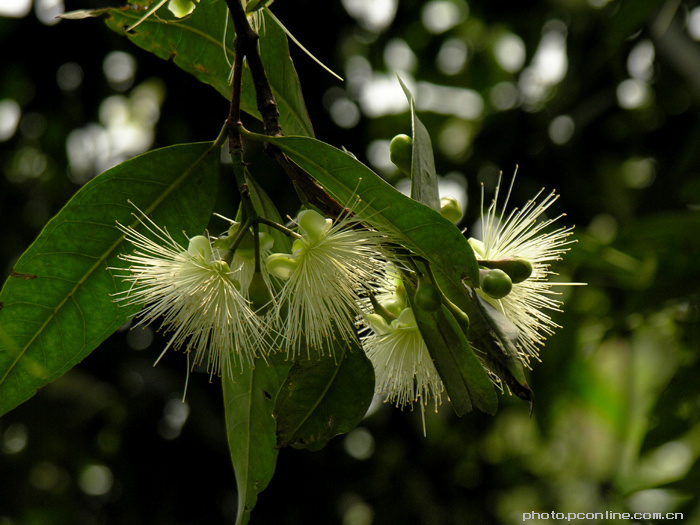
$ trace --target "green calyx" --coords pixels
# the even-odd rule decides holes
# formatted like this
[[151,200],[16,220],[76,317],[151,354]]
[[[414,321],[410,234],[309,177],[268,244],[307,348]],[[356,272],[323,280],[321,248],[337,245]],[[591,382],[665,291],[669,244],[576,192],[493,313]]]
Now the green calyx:
[[412,152],[413,146],[413,142],[412,138],[404,134],[399,134],[392,139],[390,145],[390,159],[403,173],[409,177],[411,176]]
[[481,270],[481,288],[486,294],[494,299],[501,299],[507,296],[512,291],[513,282],[507,273],[499,269],[494,269],[492,270]]

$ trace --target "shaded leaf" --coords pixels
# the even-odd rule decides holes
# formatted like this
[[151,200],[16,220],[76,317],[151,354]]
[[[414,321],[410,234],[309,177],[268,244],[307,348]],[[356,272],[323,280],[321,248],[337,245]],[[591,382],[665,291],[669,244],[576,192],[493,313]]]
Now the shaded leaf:
[[266,488],[274,474],[278,452],[276,448],[276,423],[273,416],[276,395],[291,365],[278,359],[271,359],[270,365],[261,362],[253,369],[245,368],[242,374],[233,379],[227,376],[222,377],[222,383],[228,444],[236,478],[238,497],[237,525],[243,525],[249,521],[250,515],[257,502],[258,493]]
[[[225,0],[202,0],[190,15],[181,19],[176,18],[168,9],[163,8],[149,17],[133,30],[127,33],[127,29],[143,17],[146,8],[154,3],[150,0],[136,0],[126,7],[108,8],[71,13],[63,17],[73,19],[106,15],[105,22],[110,29],[130,39],[133,43],[163,59],[171,61],[201,81],[212,86],[227,100],[231,98],[231,87],[228,82],[233,56],[232,44],[234,36],[233,22],[225,23],[229,15]],[[260,54],[280,112],[280,123],[285,134],[313,136],[313,129],[304,102],[297,74],[290,57],[286,33],[265,13],[266,23],[259,42]],[[246,67],[243,81],[240,108],[259,119],[252,79]]]
[[136,226],[132,202],[160,226],[167,228],[184,242],[183,230],[200,233],[206,226],[214,205],[219,169],[218,151],[210,142],[169,147],[150,152],[123,163],[101,174],[86,184],[45,227],[16,264],[0,294],[0,415],[31,397],[37,389],[59,377],[87,356],[105,339],[138,310],[133,307],[118,307],[110,296],[126,287],[107,267],[121,264],[114,257],[122,248],[123,238],[114,221]]
[[365,414],[373,398],[375,381],[373,366],[357,342],[339,342],[335,351],[335,360],[331,357],[322,357],[318,359],[301,358],[296,361],[280,390],[275,408],[278,429],[277,447],[291,446],[319,450],[334,436],[348,432],[357,426]]
[[443,304],[436,312],[427,312],[413,304],[413,295],[415,291],[411,283],[404,280],[408,299],[411,304],[416,321],[438,372],[445,386],[455,413],[460,417],[471,411],[473,407],[492,415],[496,413],[498,405],[498,399],[493,385],[481,363],[477,358],[458,323],[448,309]]

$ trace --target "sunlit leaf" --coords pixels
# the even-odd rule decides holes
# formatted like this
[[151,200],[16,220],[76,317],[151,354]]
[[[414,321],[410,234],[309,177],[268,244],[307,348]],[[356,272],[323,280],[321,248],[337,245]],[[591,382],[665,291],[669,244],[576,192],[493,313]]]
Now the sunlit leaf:
[[122,248],[123,238],[115,223],[136,225],[134,204],[183,243],[186,239],[182,231],[200,233],[206,227],[214,204],[219,171],[218,148],[212,148],[211,142],[176,146],[153,151],[123,163],[103,173],[86,184],[45,227],[38,237],[16,263],[0,294],[0,415],[31,397],[37,389],[59,377],[87,356],[106,338],[135,313],[134,307],[118,307],[109,296],[126,287],[107,267],[120,264],[114,257]]

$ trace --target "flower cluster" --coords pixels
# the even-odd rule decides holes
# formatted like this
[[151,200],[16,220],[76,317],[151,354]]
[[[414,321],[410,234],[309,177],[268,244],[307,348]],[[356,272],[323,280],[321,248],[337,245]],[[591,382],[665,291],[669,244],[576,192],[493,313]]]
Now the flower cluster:
[[[139,217],[146,234],[128,226],[118,226],[137,250],[121,257],[130,264],[124,280],[132,284],[118,299],[129,305],[144,305],[138,325],[161,317],[163,331],[174,333],[166,346],[193,352],[195,365],[205,360],[210,374],[231,374],[235,367],[254,366],[256,359],[266,357],[272,350],[285,350],[288,358],[333,355],[334,340],[359,340],[375,369],[376,393],[397,406],[425,405],[432,399],[437,409],[445,389],[405,293],[409,278],[415,287],[415,274],[398,255],[387,257],[385,245],[396,243],[375,229],[366,227],[350,212],[333,221],[310,209],[299,213],[292,228],[279,227],[294,239],[290,253],[272,253],[274,242],[268,233],[254,234],[250,226],[231,222],[231,228],[221,237],[194,236],[186,248],[144,216]],[[538,220],[557,198],[553,192],[538,203],[541,191],[521,209],[505,214],[509,193],[499,210],[500,181],[493,202],[485,210],[482,193],[481,239],[468,238],[481,268],[481,282],[476,292],[495,307],[518,329],[517,346],[524,365],[536,357],[547,335],[557,326],[545,311],[561,308],[552,287],[576,283],[552,283],[550,264],[567,251],[572,228],[549,228],[557,219]],[[431,304],[438,308],[444,299],[439,289],[431,285]],[[415,305],[422,307],[416,292]]]

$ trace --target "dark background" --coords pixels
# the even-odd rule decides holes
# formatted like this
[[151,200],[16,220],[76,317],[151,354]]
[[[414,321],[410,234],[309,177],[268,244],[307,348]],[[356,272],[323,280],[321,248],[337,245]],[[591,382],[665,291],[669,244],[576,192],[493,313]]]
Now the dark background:
[[[473,120],[427,110],[418,112],[433,137],[438,172],[462,183],[469,202],[462,225],[469,228],[479,216],[480,182],[492,191],[499,169],[508,183],[516,163],[520,168],[511,203],[521,205],[543,186],[563,195],[550,213],[566,213],[561,224],[575,224],[576,245],[556,269],[563,279],[589,283],[565,294],[565,312],[552,315],[562,327],[548,341],[529,378],[538,399],[532,419],[525,404],[505,394],[496,417],[474,413],[457,420],[446,403],[437,415],[427,410],[427,438],[423,436],[420,413],[381,405],[350,435],[333,439],[321,452],[282,450],[274,480],[260,496],[251,523],[395,524],[521,523],[525,512],[683,512],[687,523],[699,523],[700,449],[698,336],[700,257],[700,50],[697,1],[587,1],[450,2],[463,17],[443,33],[431,33],[420,20],[429,2],[402,0],[385,28],[372,28],[349,14],[342,2],[277,1],[272,10],[312,53],[347,79],[343,84],[326,73],[292,44],[291,48],[317,138],[348,149],[394,183],[399,174],[374,163],[370,144],[381,150],[396,133],[410,133],[409,113],[367,115],[347,63],[362,63],[391,79],[396,67],[386,49],[411,48],[415,65],[400,74],[411,81],[471,89],[481,95],[485,109]],[[0,420],[0,525],[124,523],[173,524],[234,523],[236,507],[235,482],[226,444],[220,388],[204,374],[190,377],[186,406],[180,403],[185,376],[185,359],[174,352],[152,367],[165,342],[159,333],[123,330],[113,335],[84,362]],[[88,127],[95,138],[108,128],[104,100],[136,101],[141,86],[162,97],[155,117],[147,126],[132,114],[130,121],[154,132],[122,155],[177,143],[214,139],[227,115],[228,101],[171,64],[151,56],[107,29],[99,19],[41,23],[39,3],[24,17],[0,17],[0,102],[13,100],[22,113],[16,130],[0,141],[0,271],[7,276],[14,261],[82,183],[108,166],[68,158],[67,143],[72,132]],[[525,77],[544,34],[554,29],[565,37],[567,66],[564,77],[548,86],[540,99],[524,103]],[[275,164],[252,149],[253,169],[284,214],[293,213],[299,203]],[[494,56],[496,41],[506,33],[518,36],[526,52],[522,66],[506,72]],[[123,82],[110,82],[102,70],[106,55],[116,50],[131,55],[136,72]],[[464,43],[466,64],[452,75],[435,65],[448,40]],[[633,79],[648,94],[635,108],[622,107],[618,93]],[[338,100],[355,107],[360,118],[349,128],[334,122],[331,109]],[[238,201],[227,178],[220,187],[217,211],[231,215]],[[507,110],[494,106],[493,88],[502,83],[519,97]],[[64,64],[77,64],[80,82],[69,89],[58,82]],[[551,129],[553,121],[575,126],[566,141]],[[64,11],[110,5],[70,0]],[[638,54],[654,50],[647,69]],[[420,108],[422,90],[413,89]]]

